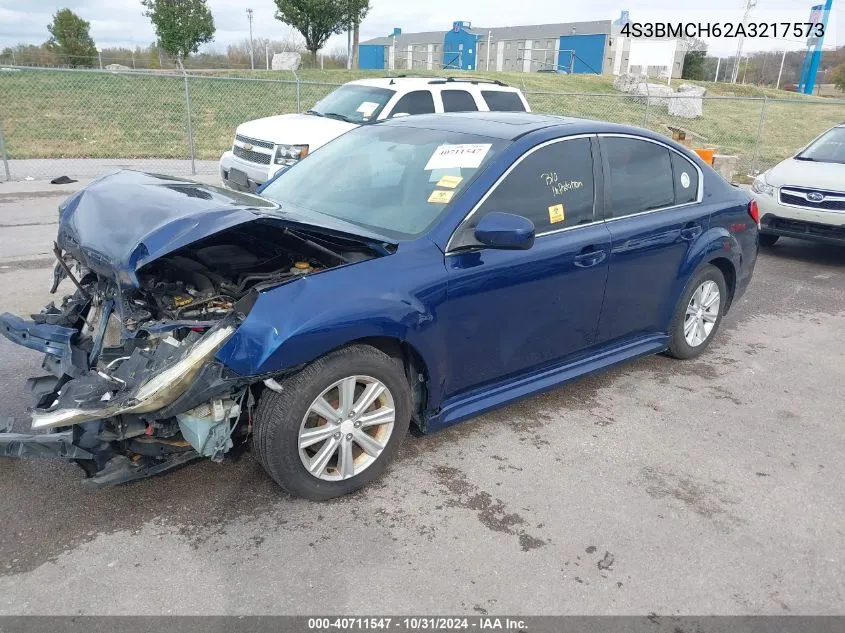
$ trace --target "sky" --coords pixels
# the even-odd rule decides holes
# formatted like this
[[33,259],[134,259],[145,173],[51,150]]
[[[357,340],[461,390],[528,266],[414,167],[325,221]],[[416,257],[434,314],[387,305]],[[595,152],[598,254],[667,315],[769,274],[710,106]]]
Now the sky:
[[[371,11],[361,27],[362,40],[387,35],[397,26],[405,32],[430,31],[447,31],[455,20],[470,21],[475,28],[611,19],[617,19],[622,9],[629,10],[632,22],[741,22],[746,0],[590,0],[586,2],[537,0],[371,0]],[[48,38],[47,25],[56,9],[68,7],[91,23],[91,34],[99,47],[146,45],[155,40],[154,32],[138,0],[0,0],[0,48],[21,43],[40,44]],[[228,44],[248,38],[247,6],[254,9],[253,36],[289,40],[295,33],[290,27],[274,19],[275,4],[270,0],[208,0],[217,28],[214,42],[208,46],[223,52]],[[812,0],[758,0],[750,19],[757,22],[807,21]],[[825,47],[845,44],[845,0],[835,0]],[[804,48],[803,43],[795,40],[745,39],[744,51],[796,49]],[[736,40],[706,39],[711,54],[729,55],[735,52]],[[329,40],[326,50],[346,45],[346,35],[338,35]],[[699,8],[706,3],[707,9]]]

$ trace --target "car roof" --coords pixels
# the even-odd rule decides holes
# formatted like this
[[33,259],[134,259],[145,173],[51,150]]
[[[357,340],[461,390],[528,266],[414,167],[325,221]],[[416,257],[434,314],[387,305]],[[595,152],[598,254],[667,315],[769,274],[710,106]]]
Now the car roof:
[[442,89],[448,87],[452,88],[456,87],[469,88],[477,87],[484,90],[518,92],[518,89],[490,79],[467,77],[456,78],[431,76],[419,77],[408,77],[398,76],[394,77],[368,78],[351,81],[343,85],[357,85],[384,88],[395,90],[400,89],[404,90],[421,89]]
[[417,115],[394,118],[378,123],[379,126],[406,127],[422,128],[450,132],[461,132],[505,140],[514,140],[529,133],[548,128],[560,128],[562,135],[608,133],[631,133],[650,138],[662,138],[647,130],[589,119],[523,112],[461,112]]

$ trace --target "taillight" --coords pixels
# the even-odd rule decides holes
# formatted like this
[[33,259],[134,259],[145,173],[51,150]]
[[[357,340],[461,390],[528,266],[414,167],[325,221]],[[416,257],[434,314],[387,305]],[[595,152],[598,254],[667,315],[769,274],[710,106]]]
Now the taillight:
[[753,221],[759,226],[760,222],[760,217],[758,205],[756,200],[751,200],[748,205],[748,212]]

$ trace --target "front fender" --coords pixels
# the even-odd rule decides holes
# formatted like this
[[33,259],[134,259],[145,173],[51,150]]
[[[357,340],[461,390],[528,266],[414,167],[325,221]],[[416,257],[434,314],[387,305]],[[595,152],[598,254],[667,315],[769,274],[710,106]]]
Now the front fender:
[[356,340],[372,337],[389,337],[413,345],[431,371],[437,371],[437,359],[444,357],[435,328],[437,306],[445,295],[441,255],[439,275],[436,261],[423,262],[418,256],[417,266],[409,265],[408,258],[394,255],[305,277],[262,293],[236,333],[217,354],[217,359],[241,376],[256,376],[281,372],[309,362],[337,348]]

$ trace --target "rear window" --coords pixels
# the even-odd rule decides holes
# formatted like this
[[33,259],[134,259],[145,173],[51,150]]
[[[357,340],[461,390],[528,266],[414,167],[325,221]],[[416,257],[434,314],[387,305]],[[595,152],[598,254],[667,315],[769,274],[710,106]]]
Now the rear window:
[[526,112],[526,109],[517,92],[495,91],[482,91],[482,95],[490,111]]
[[476,103],[472,95],[468,92],[464,90],[442,90],[441,95],[445,112],[465,112],[478,110]]

